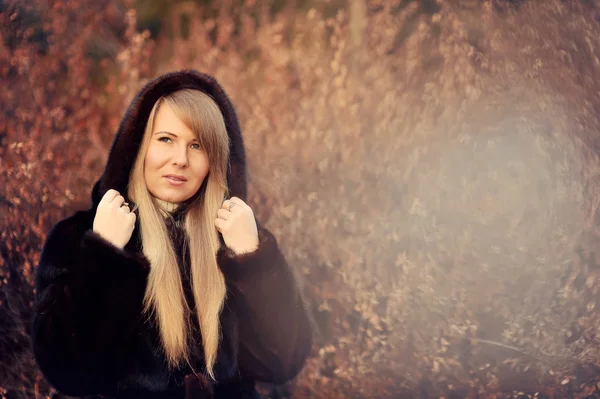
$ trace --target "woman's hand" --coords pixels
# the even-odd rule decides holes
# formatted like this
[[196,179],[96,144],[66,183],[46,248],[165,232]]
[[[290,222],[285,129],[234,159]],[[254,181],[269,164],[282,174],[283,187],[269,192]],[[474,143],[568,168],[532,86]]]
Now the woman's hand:
[[128,205],[118,191],[110,188],[105,194],[99,203],[93,223],[93,231],[117,247],[122,249],[130,239],[135,226],[136,217],[135,213],[131,212]]
[[215,225],[217,229],[222,235],[226,245],[237,255],[255,251],[258,247],[259,243],[256,223],[252,209],[242,200],[236,197],[223,201],[222,207],[218,210]]

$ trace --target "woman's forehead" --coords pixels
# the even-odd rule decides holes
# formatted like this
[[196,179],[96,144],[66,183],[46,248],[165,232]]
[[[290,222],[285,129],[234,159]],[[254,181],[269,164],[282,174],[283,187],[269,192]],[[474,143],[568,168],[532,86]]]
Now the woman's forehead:
[[164,133],[170,134],[179,137],[192,140],[197,138],[196,134],[181,120],[168,103],[162,103],[157,110],[154,120],[152,132],[153,134]]

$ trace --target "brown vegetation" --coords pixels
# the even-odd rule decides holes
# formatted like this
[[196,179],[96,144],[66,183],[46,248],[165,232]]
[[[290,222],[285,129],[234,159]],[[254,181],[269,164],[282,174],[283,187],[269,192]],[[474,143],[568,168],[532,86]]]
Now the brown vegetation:
[[[215,75],[231,95],[242,121],[250,163],[250,200],[259,217],[277,235],[288,258],[301,275],[318,331],[314,353],[291,390],[296,398],[507,397],[529,394],[576,398],[592,394],[600,377],[600,346],[596,334],[600,321],[600,254],[598,250],[600,88],[600,15],[597,1],[350,1],[334,13],[329,7],[288,8],[269,14],[263,2],[245,1],[231,11],[227,3],[210,13],[190,2],[172,7],[169,28],[154,40],[135,31],[135,14],[108,3],[81,15],[69,1],[42,2],[24,12],[2,11],[1,73],[6,89],[1,92],[0,145],[1,272],[3,281],[0,308],[9,317],[0,324],[0,390],[33,398],[50,392],[36,372],[25,345],[32,273],[43,239],[51,225],[74,209],[87,206],[90,187],[100,173],[112,135],[132,94],[149,76],[189,66]],[[46,39],[44,48],[15,22],[23,12],[38,13]],[[98,65],[89,61],[89,43],[100,40],[109,58]],[[102,18],[113,21],[121,37],[110,37]]]

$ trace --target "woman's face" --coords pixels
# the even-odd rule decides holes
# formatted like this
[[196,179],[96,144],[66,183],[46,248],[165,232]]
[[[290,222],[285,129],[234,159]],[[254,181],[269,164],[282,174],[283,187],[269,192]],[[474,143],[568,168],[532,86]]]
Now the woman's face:
[[207,155],[200,147],[196,136],[176,115],[167,103],[163,102],[156,113],[150,144],[145,155],[144,166],[144,176],[147,187],[151,194],[158,199],[172,203],[180,203],[190,198],[198,191],[209,171],[209,165]]

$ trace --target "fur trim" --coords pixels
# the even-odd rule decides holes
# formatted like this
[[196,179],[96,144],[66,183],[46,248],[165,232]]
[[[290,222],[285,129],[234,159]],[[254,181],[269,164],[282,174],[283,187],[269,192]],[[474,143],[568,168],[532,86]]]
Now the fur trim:
[[87,229],[91,211],[79,213],[57,224],[47,238],[36,274],[38,297],[32,323],[32,338],[34,355],[50,382],[56,387],[70,394],[87,394],[89,389],[111,390],[105,381],[112,381],[119,370],[120,358],[125,352],[126,342],[138,324],[142,313],[143,299],[149,267],[146,261],[118,249]]
[[278,246],[275,238],[269,231],[259,226],[259,248],[253,252],[237,255],[227,248],[222,248],[218,254],[218,263],[228,283],[229,301],[236,311],[241,326],[260,326],[260,328],[242,328],[238,331],[240,343],[238,365],[242,375],[251,376],[257,380],[279,384],[287,382],[298,374],[311,350],[312,342],[312,333],[304,304],[294,276]]
[[280,257],[279,248],[275,239],[271,233],[267,230],[258,226],[259,246],[255,251],[238,255],[223,244],[217,255],[217,259],[219,266],[227,281],[240,281],[245,279],[259,276],[272,270],[273,264],[273,260]]

